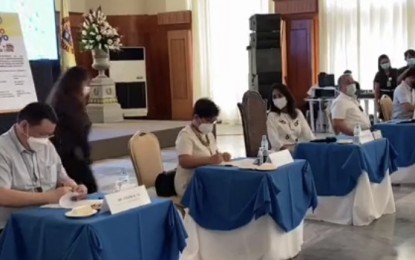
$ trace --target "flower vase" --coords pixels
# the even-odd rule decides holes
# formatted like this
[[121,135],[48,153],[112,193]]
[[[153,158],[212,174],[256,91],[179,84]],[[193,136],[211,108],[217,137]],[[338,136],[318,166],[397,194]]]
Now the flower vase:
[[109,59],[109,52],[101,49],[95,49],[91,50],[93,61],[92,67],[98,71],[98,76],[92,79],[89,86],[91,87],[89,103],[87,107],[87,111],[90,118],[93,123],[106,123],[119,122],[123,120],[123,115],[121,107],[117,99],[115,85],[114,81],[104,73],[110,68]]
[[109,60],[109,52],[101,49],[94,49],[91,51],[93,60],[92,68],[93,68],[98,71],[98,75],[102,77],[106,77],[105,72],[110,67]]

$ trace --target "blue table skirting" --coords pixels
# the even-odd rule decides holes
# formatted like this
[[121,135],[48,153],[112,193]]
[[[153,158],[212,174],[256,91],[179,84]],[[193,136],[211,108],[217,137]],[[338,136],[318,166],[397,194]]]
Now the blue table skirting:
[[377,124],[373,126],[373,130],[381,130],[383,137],[388,139],[391,144],[396,150],[398,155],[397,158],[397,163],[398,167],[408,167],[415,164],[415,124],[399,124],[395,122],[388,123]]
[[381,139],[361,145],[329,143],[303,143],[298,145],[294,157],[297,159],[304,159],[308,161],[311,167],[314,178],[316,188],[319,196],[344,196],[350,193],[356,186],[359,178],[364,170],[367,172],[371,183],[382,183],[386,172],[393,173],[396,169],[396,152],[386,139]]
[[39,208],[25,210],[11,216],[0,239],[0,260],[115,260],[166,260],[179,259],[179,254],[184,248],[187,235],[182,224],[180,217],[172,202],[163,200],[158,200],[149,205],[134,209],[114,215],[107,213],[102,213],[86,219],[68,219],[63,214],[68,210]]
[[263,172],[248,170],[241,170],[235,167],[209,166],[196,169],[194,176],[183,198],[182,203],[189,208],[189,213],[198,225],[206,229],[223,231],[236,229],[245,225],[254,219],[269,215],[284,231],[288,232],[294,229],[302,222],[307,211],[311,207],[317,207],[317,196],[311,171],[308,163],[301,159],[291,164],[283,166],[272,172]]

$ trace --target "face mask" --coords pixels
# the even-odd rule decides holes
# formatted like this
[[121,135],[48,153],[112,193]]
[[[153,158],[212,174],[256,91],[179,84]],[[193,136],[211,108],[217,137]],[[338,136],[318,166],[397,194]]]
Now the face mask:
[[379,66],[384,70],[391,68],[390,67],[390,63],[384,63]]
[[36,150],[42,149],[44,147],[49,143],[49,138],[41,138],[29,137],[27,142],[31,149]]
[[198,128],[200,132],[204,134],[208,134],[212,132],[214,127],[214,125],[210,123],[204,123],[200,124]]
[[286,97],[280,97],[282,98],[277,98],[273,99],[273,102],[276,107],[281,110],[281,109],[285,108],[287,104],[287,100]]
[[415,64],[415,58],[409,58],[407,61],[408,66],[414,66]]
[[346,93],[347,95],[352,97],[355,96],[356,92],[356,84],[351,84],[347,86],[346,89]]

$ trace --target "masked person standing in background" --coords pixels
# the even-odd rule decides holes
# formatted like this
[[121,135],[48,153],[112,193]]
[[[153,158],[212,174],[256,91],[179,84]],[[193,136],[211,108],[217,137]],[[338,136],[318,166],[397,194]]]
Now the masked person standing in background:
[[375,102],[377,109],[380,118],[383,119],[382,111],[381,111],[379,103],[382,96],[385,95],[389,96],[393,101],[393,93],[397,86],[397,82],[398,72],[396,68],[392,68],[390,60],[387,55],[384,54],[378,57],[378,71],[375,76],[374,80]]
[[91,123],[86,111],[86,91],[89,78],[87,71],[81,67],[72,67],[63,74],[54,87],[48,99],[48,103],[55,109],[58,117],[58,121],[54,137],[51,139],[62,160],[63,165],[70,177],[74,179],[77,183],[83,183],[91,194],[97,191],[97,186],[90,166],[91,162],[90,155],[90,148],[88,138],[91,127]]
[[336,133],[353,136],[353,131],[356,126],[360,126],[362,130],[366,130],[370,129],[371,125],[369,117],[360,106],[356,96],[356,90],[357,92],[355,81],[351,75],[345,74],[338,79],[338,84],[340,93],[337,98],[333,102],[331,108],[331,114],[333,121],[333,127]]

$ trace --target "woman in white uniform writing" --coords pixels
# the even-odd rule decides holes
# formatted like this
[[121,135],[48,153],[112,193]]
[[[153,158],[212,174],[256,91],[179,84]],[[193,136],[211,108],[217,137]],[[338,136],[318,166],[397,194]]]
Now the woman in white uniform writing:
[[315,137],[308,124],[302,112],[298,109],[296,107],[294,98],[286,86],[282,84],[275,84],[269,101],[270,112],[267,119],[267,130],[268,136],[272,149],[277,151],[279,150],[288,149],[292,151],[295,146],[295,144],[301,141],[310,141],[316,138]]
[[186,189],[190,182],[195,168],[208,165],[213,165],[222,163],[224,161],[229,161],[231,158],[230,154],[226,153],[219,153],[213,133],[214,125],[219,114],[219,109],[213,101],[204,98],[199,100],[194,104],[193,119],[191,124],[182,129],[177,138],[176,143],[176,148],[179,158],[179,164],[176,172],[175,181],[175,189],[178,196],[182,197],[185,193]]

